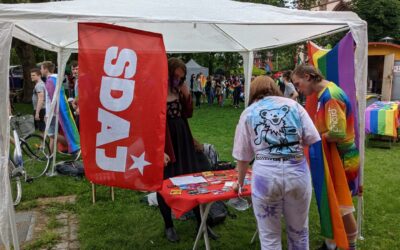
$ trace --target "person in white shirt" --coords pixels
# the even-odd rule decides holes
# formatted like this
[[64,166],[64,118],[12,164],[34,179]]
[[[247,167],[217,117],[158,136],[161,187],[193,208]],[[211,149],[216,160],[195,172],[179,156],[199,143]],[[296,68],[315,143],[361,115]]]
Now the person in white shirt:
[[305,250],[309,249],[308,214],[312,193],[311,178],[308,164],[304,156],[303,147],[314,143],[320,140],[319,134],[308,114],[302,106],[293,100],[284,97],[275,82],[269,76],[258,76],[251,84],[250,89],[249,106],[242,113],[237,127],[234,141],[233,156],[238,162],[238,182],[233,188],[239,192],[244,183],[246,172],[250,162],[254,159],[252,180],[251,187],[254,212],[257,222],[262,250],[273,250],[282,249],[281,236],[281,214],[285,220],[289,249],[298,249]]

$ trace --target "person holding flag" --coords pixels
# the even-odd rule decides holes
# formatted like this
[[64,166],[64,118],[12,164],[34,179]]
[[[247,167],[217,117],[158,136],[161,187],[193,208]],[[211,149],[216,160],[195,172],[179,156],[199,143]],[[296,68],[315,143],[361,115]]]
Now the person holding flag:
[[[334,249],[344,243],[349,245],[347,249],[356,250],[357,228],[356,222],[353,212],[355,211],[351,196],[351,191],[356,188],[355,181],[357,177],[359,168],[359,153],[355,143],[354,118],[354,114],[348,97],[342,89],[334,83],[325,80],[322,74],[314,66],[302,64],[297,66],[292,74],[292,80],[294,84],[304,95],[309,96],[317,93],[318,101],[317,111],[315,115],[315,124],[321,136],[325,161],[329,166],[329,170],[326,176],[329,176],[329,182],[333,182],[332,192],[328,191],[327,196],[337,198],[333,200],[328,199],[330,208],[334,203],[339,205],[339,209],[343,222],[339,228],[344,226],[345,233],[347,236],[342,243],[338,243],[335,229],[333,228],[334,241],[330,240],[326,240],[324,244],[320,249]],[[333,225],[337,223],[332,216],[331,221],[327,221]],[[320,228],[324,228],[323,224]]]

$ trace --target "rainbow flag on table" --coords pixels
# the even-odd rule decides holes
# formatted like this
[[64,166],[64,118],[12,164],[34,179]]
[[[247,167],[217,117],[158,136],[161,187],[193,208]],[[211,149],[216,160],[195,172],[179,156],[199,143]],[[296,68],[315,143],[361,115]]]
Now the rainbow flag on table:
[[367,107],[365,114],[366,125],[365,126],[365,132],[369,134],[381,135],[394,137],[398,137],[398,130],[400,123],[400,112],[399,108],[400,102],[386,102],[378,101]]
[[[341,210],[353,209],[352,199],[348,185],[342,161],[335,143],[329,143],[324,140],[309,147],[309,157],[314,188],[320,217],[321,229],[321,234],[325,237],[334,240],[339,248],[348,249],[348,244],[347,237],[341,215]],[[348,33],[333,49],[329,50],[320,48],[315,43],[309,42],[308,45],[309,63],[318,68],[328,81],[331,81],[338,85],[347,95],[354,114],[354,120],[355,141],[358,148],[359,143],[358,112],[356,94],[355,79],[354,52],[355,44],[351,33]],[[306,109],[309,114],[317,114],[318,98],[316,94],[307,98]],[[358,190],[358,178],[354,183]],[[310,115],[314,121],[314,115]],[[358,192],[356,189],[354,194]]]

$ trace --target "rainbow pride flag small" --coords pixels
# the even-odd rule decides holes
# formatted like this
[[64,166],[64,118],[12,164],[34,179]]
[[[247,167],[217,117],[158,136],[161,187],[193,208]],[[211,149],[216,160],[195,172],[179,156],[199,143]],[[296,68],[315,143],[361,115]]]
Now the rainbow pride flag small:
[[[59,123],[66,139],[68,146],[68,152],[71,153],[75,152],[80,149],[80,138],[78,130],[68,102],[65,93],[64,87],[61,86],[59,94],[60,95],[59,102],[60,102],[59,107]],[[49,77],[53,85],[54,90],[56,89],[57,77],[58,75],[54,74]],[[50,98],[54,97],[49,92]]]
[[388,102],[378,101],[367,107],[365,114],[365,119],[366,123],[365,128],[365,132],[369,134],[381,135],[385,136],[396,137],[398,136],[398,129],[400,125],[400,112],[399,108],[400,102]]

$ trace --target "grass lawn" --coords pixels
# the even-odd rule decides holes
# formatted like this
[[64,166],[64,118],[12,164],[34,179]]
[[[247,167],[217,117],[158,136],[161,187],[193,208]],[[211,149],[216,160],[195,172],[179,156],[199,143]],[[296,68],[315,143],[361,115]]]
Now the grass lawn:
[[[181,238],[180,244],[171,244],[163,236],[163,222],[158,210],[140,202],[143,193],[120,189],[116,190],[116,199],[113,203],[109,196],[109,189],[105,187],[98,187],[97,203],[92,206],[90,184],[84,180],[78,180],[68,177],[58,176],[56,177],[44,177],[36,180],[31,184],[24,184],[22,202],[16,210],[24,210],[32,208],[36,205],[35,199],[39,197],[48,197],[64,195],[77,194],[78,198],[75,207],[55,207],[60,210],[67,209],[74,212],[78,215],[80,225],[79,232],[79,238],[82,249],[191,249],[195,235],[195,221],[176,221],[175,226]],[[365,198],[364,233],[365,240],[359,243],[360,249],[400,249],[400,200],[398,196],[400,189],[400,142],[391,149],[376,149],[368,148],[366,152],[364,200]],[[235,127],[242,109],[234,109],[230,106],[219,107],[215,106],[209,107],[205,105],[196,110],[190,124],[194,137],[203,142],[214,144],[220,154],[221,160],[232,160],[231,152]],[[255,221],[251,210],[244,212],[239,212],[230,210],[237,215],[236,219],[229,218],[222,224],[214,229],[221,237],[218,241],[211,241],[212,249],[260,249],[259,243],[252,245],[248,244],[256,228]],[[316,249],[322,243],[319,234],[319,220],[315,201],[313,200],[310,213],[310,239],[311,249]],[[32,113],[27,105],[17,105],[17,110],[24,113]],[[204,249],[203,241],[198,249]]]

